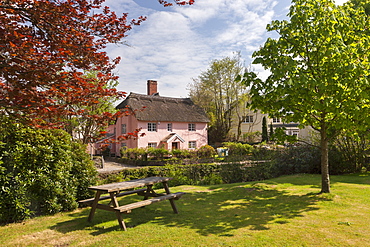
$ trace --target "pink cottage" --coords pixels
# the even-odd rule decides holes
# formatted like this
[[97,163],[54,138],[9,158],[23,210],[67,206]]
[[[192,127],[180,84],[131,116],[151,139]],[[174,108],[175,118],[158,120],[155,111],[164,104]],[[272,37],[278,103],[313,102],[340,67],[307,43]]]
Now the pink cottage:
[[168,150],[177,149],[196,149],[208,143],[207,138],[207,124],[209,120],[203,109],[197,106],[188,98],[180,98],[160,97],[157,88],[157,81],[147,80],[148,91],[147,95],[131,93],[116,108],[124,111],[128,111],[131,115],[119,117],[116,121],[116,123],[108,128],[108,134],[112,139],[141,128],[140,134],[144,132],[144,136],[130,139],[117,143],[111,144],[111,155],[120,156],[120,151],[121,147],[133,148],[152,147],[160,147]]

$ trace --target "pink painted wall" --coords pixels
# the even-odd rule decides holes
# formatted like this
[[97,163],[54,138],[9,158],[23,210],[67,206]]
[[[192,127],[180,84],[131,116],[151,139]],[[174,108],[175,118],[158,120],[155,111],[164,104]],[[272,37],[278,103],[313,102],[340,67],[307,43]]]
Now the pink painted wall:
[[[158,148],[160,144],[160,141],[167,137],[170,133],[175,133],[181,137],[185,142],[182,142],[178,139],[173,141],[178,143],[177,149],[189,149],[189,141],[195,141],[196,145],[195,149],[208,144],[207,135],[207,123],[195,123],[195,131],[188,131],[188,123],[180,122],[157,122],[157,131],[155,132],[148,131],[148,122],[138,121],[133,115],[129,115],[117,119],[115,126],[116,130],[116,136],[122,135],[122,124],[126,124],[126,128],[127,132],[132,132],[138,128],[142,128],[141,133],[145,133],[145,136],[127,140],[123,142],[125,144],[115,144],[112,148],[112,152],[114,152],[120,156],[120,148],[125,145],[129,148],[133,148],[148,147],[148,143],[156,143]],[[167,126],[168,123],[172,123],[172,131],[168,131]],[[172,150],[172,143],[168,143],[167,149]]]

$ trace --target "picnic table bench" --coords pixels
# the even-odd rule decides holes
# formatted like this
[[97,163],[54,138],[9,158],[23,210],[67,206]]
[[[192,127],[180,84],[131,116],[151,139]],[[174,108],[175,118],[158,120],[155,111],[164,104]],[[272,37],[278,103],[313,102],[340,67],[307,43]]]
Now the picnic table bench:
[[[79,201],[80,205],[88,205],[92,207],[89,214],[88,221],[91,222],[94,216],[96,209],[100,209],[115,212],[120,227],[126,231],[127,229],[122,217],[122,213],[130,213],[132,209],[143,207],[159,201],[169,200],[173,210],[177,215],[178,211],[174,200],[180,199],[184,192],[171,193],[167,182],[173,179],[169,177],[150,177],[146,178],[133,180],[90,187],[88,189],[96,191],[95,197]],[[120,206],[118,202],[117,197],[133,194],[141,195],[139,196],[144,196],[144,200]],[[153,185],[157,183],[162,183],[166,193],[164,194],[158,194],[153,189]],[[98,201],[110,199],[109,205],[99,203]],[[109,193],[106,197],[101,194],[106,194]],[[135,188],[147,187],[140,189],[135,189]],[[154,198],[147,199],[152,196]]]

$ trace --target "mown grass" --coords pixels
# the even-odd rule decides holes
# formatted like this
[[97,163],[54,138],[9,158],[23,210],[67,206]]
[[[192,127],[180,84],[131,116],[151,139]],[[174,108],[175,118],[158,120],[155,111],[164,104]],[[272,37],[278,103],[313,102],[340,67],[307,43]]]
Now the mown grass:
[[[332,176],[332,194],[317,194],[320,190],[320,175],[303,175],[285,176],[267,181],[207,186],[181,186],[172,188],[172,192],[183,191],[188,193],[176,202],[180,213],[177,215],[173,213],[168,201],[158,203],[142,208],[133,210],[131,214],[124,215],[126,225],[130,228],[126,232],[119,229],[114,213],[98,210],[92,223],[87,222],[89,208],[79,209],[75,211],[44,217],[40,217],[23,222],[0,227],[0,246],[150,246],[341,246],[370,246],[370,173],[340,176]],[[126,202],[140,199],[135,195],[121,199]]]

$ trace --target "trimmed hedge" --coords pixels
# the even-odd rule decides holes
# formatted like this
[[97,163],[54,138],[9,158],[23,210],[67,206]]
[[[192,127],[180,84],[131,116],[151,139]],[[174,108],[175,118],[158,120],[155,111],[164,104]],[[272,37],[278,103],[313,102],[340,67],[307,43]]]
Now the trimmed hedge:
[[111,174],[98,182],[101,184],[111,183],[153,176],[174,177],[174,179],[170,181],[171,186],[186,185],[206,185],[227,183],[231,183],[262,180],[276,177],[278,173],[271,162],[259,163],[255,163],[239,164],[241,163],[219,164],[211,163],[205,164],[181,165],[168,165],[157,167],[145,167],[134,169],[123,170],[117,174]]
[[[303,173],[312,173],[317,174],[321,172],[320,163],[320,150],[316,147],[304,145],[299,145],[287,147],[273,147],[257,146],[252,149],[247,146],[235,145],[236,154],[240,152],[245,152],[245,156],[232,156],[228,157],[228,163],[217,164],[213,163],[185,165],[181,163],[177,164],[168,164],[164,166],[156,167],[146,167],[135,169],[124,170],[118,174],[113,174],[103,179],[100,183],[108,183],[147,177],[152,176],[165,176],[175,178],[171,182],[171,186],[182,185],[204,185],[264,180],[284,175]],[[330,174],[339,174],[348,172],[348,164],[343,163],[342,155],[332,148],[329,154],[330,166]],[[253,152],[252,156],[248,156],[254,160],[240,162],[232,161],[233,157],[241,158],[246,156],[249,152]]]

